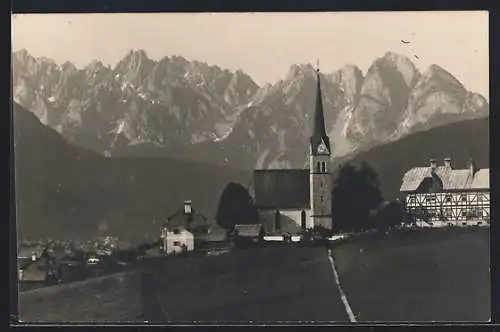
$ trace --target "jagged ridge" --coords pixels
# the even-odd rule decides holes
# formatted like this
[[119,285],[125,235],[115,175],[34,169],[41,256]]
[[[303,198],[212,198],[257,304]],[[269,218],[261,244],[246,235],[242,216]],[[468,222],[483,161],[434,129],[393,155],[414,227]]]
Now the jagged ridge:
[[[259,86],[246,74],[240,70],[233,72],[196,61],[189,61],[179,56],[165,57],[157,61],[149,59],[143,50],[131,51],[112,69],[96,60],[81,70],[68,62],[60,66],[48,59],[31,57],[24,49],[14,53],[13,69],[14,81],[14,99],[35,113],[43,123],[55,129],[72,143],[109,155],[146,156],[167,156],[183,159],[197,160],[243,168],[302,167],[307,161],[307,145],[314,102],[315,72],[311,65],[292,65],[284,80],[273,85]],[[407,57],[389,52],[374,61],[365,75],[354,65],[348,65],[332,73],[322,73],[324,103],[327,129],[332,138],[334,158],[398,139],[416,131],[466,119],[488,116],[489,106],[485,98],[467,90],[456,78],[441,67],[433,65],[422,74]]]

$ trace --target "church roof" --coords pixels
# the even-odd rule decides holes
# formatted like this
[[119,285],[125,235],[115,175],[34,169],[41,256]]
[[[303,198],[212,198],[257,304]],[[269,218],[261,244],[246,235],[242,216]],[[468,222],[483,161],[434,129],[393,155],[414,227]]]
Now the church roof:
[[318,147],[321,143],[323,141],[330,152],[330,143],[329,138],[326,132],[324,114],[323,108],[321,87],[319,71],[318,69],[317,78],[317,89],[316,104],[314,118],[313,129],[311,138],[311,142],[312,152],[315,154]]
[[[480,169],[471,176],[471,171],[468,169],[454,169],[444,166],[440,166],[435,168],[435,174],[438,176],[442,183],[442,188],[444,191],[465,190],[485,190],[489,189],[489,169]],[[416,191],[424,179],[432,176],[430,167],[414,167],[405,173],[400,191],[405,192]]]
[[310,194],[309,169],[284,169],[282,170],[258,170],[254,171],[254,183],[255,203],[258,208],[268,208],[272,209],[276,208],[287,209],[309,209],[310,205]]

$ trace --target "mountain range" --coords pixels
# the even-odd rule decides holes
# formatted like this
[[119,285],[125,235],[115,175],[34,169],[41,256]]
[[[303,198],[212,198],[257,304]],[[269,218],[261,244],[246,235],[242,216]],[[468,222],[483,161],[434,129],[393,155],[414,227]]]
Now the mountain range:
[[[237,170],[223,166],[164,158],[140,157],[122,157],[108,158],[68,143],[54,130],[42,124],[36,116],[18,104],[14,104],[14,126],[17,230],[19,238],[87,238],[106,233],[134,240],[141,240],[143,234],[156,235],[161,224],[180,207],[185,199],[191,199],[196,209],[213,221],[221,193],[229,182],[239,183],[248,188],[252,187],[251,172]],[[442,159],[451,155],[453,167],[464,168],[471,155],[479,167],[489,167],[489,122],[487,118],[462,121],[419,132],[394,142],[379,146],[358,154],[345,156],[336,160],[335,170],[339,163],[349,162],[356,165],[366,160],[378,173],[383,195],[387,199],[393,199],[398,196],[403,173],[413,166],[425,166],[430,158]]]
[[[285,78],[273,84],[259,85],[241,70],[231,71],[197,61],[189,61],[179,56],[169,56],[154,62],[143,50],[130,51],[113,69],[97,60],[80,69],[70,62],[59,65],[50,59],[33,57],[25,50],[13,52],[13,92],[15,101],[35,114],[41,122],[57,131],[66,141],[105,156],[142,157],[166,157],[189,161],[195,161],[247,170],[258,168],[301,168],[307,164],[308,143],[314,106],[316,71],[310,64],[292,65]],[[356,65],[348,65],[331,73],[320,73],[327,129],[333,144],[333,159],[351,156],[379,145],[396,141],[410,134],[467,119],[486,118],[489,114],[489,105],[484,97],[468,90],[450,73],[438,65],[432,65],[421,73],[409,58],[389,52],[374,60],[365,74]]]

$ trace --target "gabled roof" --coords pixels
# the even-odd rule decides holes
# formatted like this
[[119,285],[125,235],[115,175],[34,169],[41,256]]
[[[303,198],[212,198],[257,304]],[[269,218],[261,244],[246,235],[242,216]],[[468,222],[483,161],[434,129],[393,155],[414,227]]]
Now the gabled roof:
[[[466,190],[489,189],[489,169],[479,169],[472,177],[469,169],[454,169],[444,166],[435,167],[435,173],[442,183],[444,191],[461,190]],[[415,167],[406,172],[404,176],[400,191],[405,192],[411,192],[417,190],[424,179],[432,176],[431,169],[430,167]]]
[[42,262],[35,262],[32,264],[27,265],[23,269],[22,280],[25,281],[44,281],[46,278],[46,271],[44,267],[44,263]]
[[258,237],[260,234],[262,227],[262,225],[258,224],[252,224],[244,225],[236,224],[234,228],[235,234],[236,232],[238,236],[249,237]]
[[489,189],[490,187],[490,178],[489,169],[480,169],[475,175],[471,185],[471,189]]
[[30,258],[34,252],[34,248],[32,247],[22,247],[18,249],[17,257],[20,258]]
[[227,240],[227,233],[224,231],[214,231],[216,232],[211,232],[207,234],[200,237],[203,241],[210,242],[223,242]]
[[287,169],[283,170],[258,170],[254,171],[254,186],[255,204],[258,208],[299,209],[309,209],[310,203],[310,193],[309,170],[305,169]]
[[184,227],[182,226],[178,226],[180,227],[172,227],[172,229],[169,229],[167,226],[167,232],[170,234],[178,235],[185,234],[191,234],[192,236],[192,232],[191,232]]
[[185,214],[184,209],[185,208],[181,208],[173,214],[167,218],[167,220],[162,226],[168,229],[178,228],[191,229],[201,226],[207,225],[211,225],[211,224],[207,217],[206,217],[192,208],[191,213],[189,214]]

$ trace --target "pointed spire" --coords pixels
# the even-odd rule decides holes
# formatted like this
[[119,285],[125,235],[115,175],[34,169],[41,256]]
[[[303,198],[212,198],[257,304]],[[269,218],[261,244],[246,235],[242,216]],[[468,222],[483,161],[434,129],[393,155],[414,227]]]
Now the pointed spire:
[[327,136],[325,128],[324,114],[323,109],[322,97],[320,77],[319,68],[317,70],[317,87],[316,104],[314,121],[313,136],[321,137],[322,138]]
[[319,60],[317,60],[317,90],[314,120],[313,127],[313,132],[311,137],[311,141],[313,152],[316,152],[316,150],[321,141],[325,142],[329,151],[330,151],[330,146],[329,139],[326,132],[325,126],[325,122],[323,108],[321,87],[319,65]]

